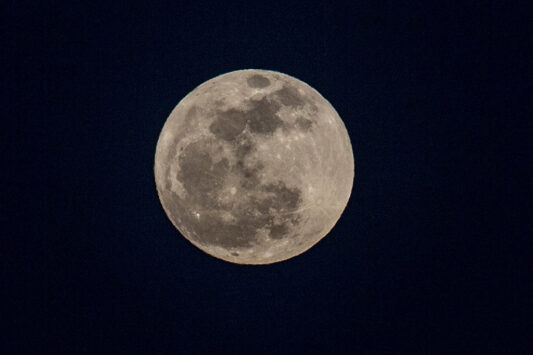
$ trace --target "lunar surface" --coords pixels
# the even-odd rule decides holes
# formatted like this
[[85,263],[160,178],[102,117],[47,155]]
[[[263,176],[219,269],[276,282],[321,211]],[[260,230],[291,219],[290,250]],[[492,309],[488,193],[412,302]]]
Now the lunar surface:
[[334,108],[314,89],[298,79],[278,72],[254,69],[235,71],[213,78],[194,89],[177,105],[168,118],[161,132],[156,149],[154,170],[158,195],[168,217],[181,234],[193,244],[214,257],[238,264],[267,264],[285,260],[305,252],[330,232],[340,217],[350,197],[354,176],[354,159],[347,130]]

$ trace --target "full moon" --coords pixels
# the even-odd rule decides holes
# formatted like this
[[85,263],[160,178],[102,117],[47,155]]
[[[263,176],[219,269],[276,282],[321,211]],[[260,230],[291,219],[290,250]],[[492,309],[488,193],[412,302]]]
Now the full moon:
[[327,235],[338,221],[349,200],[354,180],[354,160],[349,136],[344,124],[331,104],[314,89],[296,78],[274,71],[250,69],[230,72],[216,77],[198,86],[179,102],[164,124],[156,148],[154,169],[157,192],[167,216],[180,233],[195,246],[214,257],[237,264],[269,264],[289,259],[306,251]]

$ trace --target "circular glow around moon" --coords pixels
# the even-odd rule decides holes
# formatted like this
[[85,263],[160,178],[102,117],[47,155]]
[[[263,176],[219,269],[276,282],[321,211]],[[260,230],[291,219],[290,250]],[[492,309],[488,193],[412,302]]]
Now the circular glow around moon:
[[154,170],[157,189],[161,203],[170,220],[186,239],[205,252],[215,257],[238,264],[268,264],[288,259],[306,251],[328,234],[342,214],[350,197],[354,176],[354,159],[347,130],[334,108],[315,90],[300,80],[278,72],[262,70],[239,70],[216,77],[198,86],[177,105],[168,118],[161,132],[156,149]]

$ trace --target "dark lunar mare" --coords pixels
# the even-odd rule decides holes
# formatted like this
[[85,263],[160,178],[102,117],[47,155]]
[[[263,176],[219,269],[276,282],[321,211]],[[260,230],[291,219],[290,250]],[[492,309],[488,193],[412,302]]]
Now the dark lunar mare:
[[212,161],[212,155],[215,147],[213,141],[200,140],[189,144],[179,156],[179,162],[180,170],[177,177],[189,195],[195,203],[212,204],[216,204],[216,192],[221,189],[229,170],[229,164],[228,159],[224,158],[217,162]]
[[266,135],[272,134],[277,128],[283,126],[283,121],[278,117],[277,113],[280,109],[280,105],[276,100],[272,100],[266,97],[259,100],[248,100],[247,104],[251,107],[247,110],[238,110],[233,108],[225,111],[217,111],[215,120],[209,127],[210,132],[218,138],[231,142],[239,136],[247,125],[251,132]]
[[247,83],[249,87],[256,88],[264,88],[269,86],[271,81],[267,78],[263,76],[258,74],[254,74],[247,79]]
[[226,141],[231,141],[235,139],[244,129],[246,125],[247,121],[246,113],[235,109],[231,109],[226,111],[217,111],[217,117],[214,121],[209,127],[211,133],[217,137]]
[[[306,101],[299,93],[295,87],[287,85],[280,89],[258,100],[247,100],[246,103],[250,108],[246,110],[241,110],[233,108],[225,111],[219,110],[216,113],[216,117],[212,124],[209,126],[210,132],[218,138],[231,142],[237,138],[244,130],[247,125],[251,132],[263,135],[271,135],[279,128],[289,129],[277,114],[281,106],[298,107],[305,105]],[[311,129],[314,122],[301,116],[297,118],[293,127],[305,132]],[[310,101],[309,104],[315,111],[317,107]],[[252,76],[249,80],[256,77]]]
[[277,128],[283,126],[283,121],[278,117],[277,113],[281,106],[277,101],[268,99],[267,97],[263,97],[262,99],[257,101],[251,100],[252,108],[246,112],[249,127],[252,132],[264,135],[272,134]]
[[305,100],[301,96],[296,88],[290,85],[285,85],[280,89],[271,94],[278,99],[282,105],[295,107],[298,106],[302,106],[305,104]]
[[295,124],[295,126],[301,131],[307,132],[307,131],[311,130],[311,128],[314,123],[313,121],[300,116],[296,119]]
[[[258,173],[264,168],[260,163],[253,167],[246,166],[243,161],[254,148],[249,138],[241,137],[241,142],[233,147],[237,163],[231,167],[226,158],[216,162],[212,160],[212,152],[218,148],[216,140],[205,139],[189,144],[179,156],[180,171],[177,177],[188,194],[184,199],[171,192],[164,195],[165,203],[174,220],[179,220],[194,240],[206,246],[215,245],[231,249],[251,247],[257,240],[257,230],[266,229],[272,239],[282,239],[299,221],[299,216],[293,213],[301,203],[301,190],[287,187],[283,181],[265,184],[261,183]],[[219,197],[227,177],[230,173],[238,176],[241,182],[240,189],[250,193],[250,199],[246,201],[237,199],[224,202]],[[222,219],[222,212],[231,212],[235,219],[232,223]],[[199,218],[195,217],[194,210],[200,214]]]

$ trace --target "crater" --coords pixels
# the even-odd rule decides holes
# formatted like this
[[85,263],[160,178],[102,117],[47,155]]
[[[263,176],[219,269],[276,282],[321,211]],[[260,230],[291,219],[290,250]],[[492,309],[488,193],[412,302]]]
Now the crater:
[[270,85],[270,80],[265,77],[261,75],[257,74],[254,74],[247,79],[247,83],[249,87],[256,88],[264,88]]

